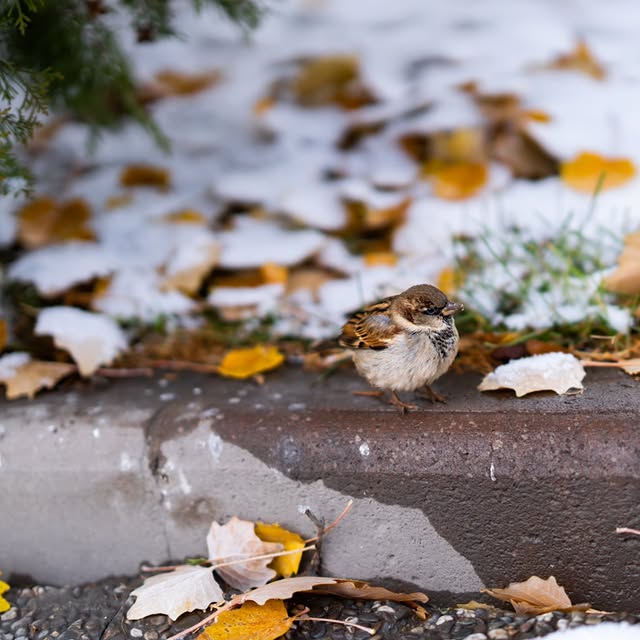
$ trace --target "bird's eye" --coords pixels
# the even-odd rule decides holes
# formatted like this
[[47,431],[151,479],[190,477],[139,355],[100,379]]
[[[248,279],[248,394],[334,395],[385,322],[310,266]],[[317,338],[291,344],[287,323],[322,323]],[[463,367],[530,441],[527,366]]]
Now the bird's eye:
[[422,313],[426,315],[432,315],[430,316],[436,315],[439,313],[439,309],[438,309],[434,307],[426,307],[422,309]]

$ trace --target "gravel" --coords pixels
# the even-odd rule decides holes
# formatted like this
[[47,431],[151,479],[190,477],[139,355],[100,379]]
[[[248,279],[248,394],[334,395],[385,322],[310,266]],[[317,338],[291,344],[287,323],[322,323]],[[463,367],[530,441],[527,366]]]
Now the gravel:
[[[565,613],[555,612],[528,617],[501,610],[438,609],[429,605],[430,618],[424,621],[418,618],[410,608],[401,604],[383,601],[355,601],[326,596],[301,595],[290,602],[289,611],[293,615],[308,606],[309,616],[345,620],[376,630],[374,635],[349,627],[323,622],[297,622],[284,637],[288,640],[459,640],[521,640],[543,636],[556,630],[595,624],[605,621],[624,621],[634,624],[640,623],[640,614],[613,613],[597,614],[577,612]],[[73,587],[36,586],[11,590],[5,595],[13,607],[0,616],[0,640],[127,640],[133,638],[144,640],[165,640],[172,635],[195,624],[205,615],[201,612],[186,614],[173,623],[164,615],[156,615],[135,621],[126,620],[126,611],[134,599],[129,599],[129,592],[140,584],[139,578],[110,578],[99,582]]]

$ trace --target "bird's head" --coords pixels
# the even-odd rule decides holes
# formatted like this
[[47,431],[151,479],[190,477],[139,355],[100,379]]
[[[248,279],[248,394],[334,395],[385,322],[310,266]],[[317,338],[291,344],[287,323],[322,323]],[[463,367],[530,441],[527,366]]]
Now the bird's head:
[[393,301],[391,311],[394,321],[405,329],[413,332],[424,331],[441,331],[453,325],[453,316],[464,308],[462,304],[450,301],[442,291],[433,285],[424,284],[411,287],[397,296]]

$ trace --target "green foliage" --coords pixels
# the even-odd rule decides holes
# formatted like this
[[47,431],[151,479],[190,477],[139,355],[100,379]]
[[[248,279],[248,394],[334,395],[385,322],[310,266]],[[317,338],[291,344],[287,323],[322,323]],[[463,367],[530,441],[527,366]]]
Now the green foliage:
[[[161,145],[166,145],[165,139],[139,102],[130,64],[117,39],[110,15],[117,11],[129,16],[131,26],[139,42],[175,35],[172,25],[172,0],[119,0],[117,8],[101,0],[4,0],[0,5],[0,193],[16,190],[13,178],[26,177],[16,151],[31,138],[40,118],[47,113],[48,107],[69,112],[74,117],[88,123],[96,134],[106,127],[117,126],[124,116],[132,117],[150,132]],[[192,0],[193,9],[199,10],[208,5],[217,7],[222,15],[244,27],[255,27],[264,11],[257,0]]]

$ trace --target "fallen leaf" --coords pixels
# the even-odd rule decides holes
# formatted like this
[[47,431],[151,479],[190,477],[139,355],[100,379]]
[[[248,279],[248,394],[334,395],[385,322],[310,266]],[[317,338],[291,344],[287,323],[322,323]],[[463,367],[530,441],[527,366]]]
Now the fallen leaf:
[[214,69],[198,73],[188,73],[170,69],[165,69],[156,73],[152,81],[140,90],[140,99],[144,103],[172,96],[190,96],[215,86],[220,80],[222,76],[221,71]]
[[569,353],[570,351],[561,345],[551,342],[533,339],[525,340],[524,346],[528,355],[540,355],[545,353],[560,352]]
[[8,328],[6,320],[0,318],[0,353],[4,350],[7,344],[8,340]]
[[187,224],[206,225],[208,221],[206,217],[199,211],[195,209],[187,208],[166,215],[163,219],[167,222],[181,224]]
[[[251,556],[258,556],[283,550],[283,544],[264,542],[256,535],[254,523],[242,520],[234,516],[225,525],[221,525],[214,521],[211,525],[207,538],[208,557],[212,561],[222,563]],[[214,565],[217,572],[228,584],[234,588],[244,591],[253,587],[259,587],[276,577],[276,572],[267,566],[273,558],[251,559],[246,562],[218,568]]]
[[463,275],[460,269],[455,269],[451,267],[447,267],[440,272],[436,283],[438,288],[448,295],[454,295],[459,288],[463,283]]
[[606,77],[606,72],[604,68],[595,58],[584,40],[579,40],[574,48],[570,53],[560,55],[548,64],[543,66],[543,68],[555,70],[569,70],[581,72],[597,80],[602,80]]
[[[285,551],[289,551],[304,548],[305,544],[303,538],[296,533],[288,531],[277,524],[270,524],[258,522],[255,526],[255,532],[258,537],[265,542],[280,543]],[[302,551],[301,553],[277,557],[272,560],[270,567],[276,571],[277,575],[282,577],[287,578],[298,573],[300,562],[302,558]]]
[[105,208],[109,210],[117,209],[128,205],[132,203],[134,199],[134,195],[131,193],[123,193],[108,197],[105,202]]
[[174,620],[184,613],[197,609],[204,610],[212,603],[224,600],[224,594],[215,579],[211,568],[198,566],[182,566],[169,572],[147,578],[143,585],[132,591],[131,595],[136,596],[136,600],[127,613],[127,619],[132,620],[140,619],[150,615],[163,614]]
[[606,158],[596,153],[590,152],[582,152],[574,159],[561,164],[560,173],[562,180],[570,187],[576,190],[593,194],[598,187],[602,190],[618,187],[626,183],[636,175],[636,169],[632,161],[626,158]]
[[514,177],[535,180],[539,180],[543,178],[558,174],[560,165],[557,158],[548,151],[522,127],[505,126],[497,128],[493,133],[489,144],[491,157],[507,166]]
[[325,283],[334,278],[328,270],[315,267],[300,267],[291,271],[288,278],[286,288],[286,294],[289,295],[299,290],[306,290],[312,293],[313,302],[319,302],[319,290]]
[[42,197],[31,201],[18,211],[18,240],[25,248],[32,249],[42,247],[46,245],[74,240],[95,240],[95,235],[89,224],[91,216],[91,210],[87,202],[81,198],[77,198],[61,203],[50,197]]
[[80,374],[84,376],[91,376],[100,365],[111,364],[117,355],[127,348],[127,340],[124,333],[115,321],[107,316],[96,313],[87,312],[76,308],[59,306],[43,308],[39,313],[35,329],[36,335],[48,335],[52,336],[57,347],[68,351],[78,366]]
[[313,591],[314,587],[334,584],[338,581],[337,579],[322,577],[301,576],[278,580],[244,593],[234,596],[232,600],[238,604],[248,601],[253,601],[260,605],[272,599],[287,600],[297,593]]
[[23,396],[33,398],[37,391],[47,388],[52,389],[60,380],[76,371],[75,365],[67,363],[49,362],[29,360],[15,369],[13,376],[7,378],[0,375],[0,381],[6,385],[6,397],[11,400]]
[[496,614],[501,610],[494,606],[488,604],[473,600],[465,603],[460,603],[456,604],[456,608],[471,610],[485,610]]
[[579,360],[570,354],[555,352],[521,358],[499,366],[492,372],[486,375],[478,387],[479,391],[487,391],[508,388],[513,389],[518,397],[537,391],[552,390],[561,395],[572,389],[583,389],[582,380],[586,374]]
[[575,609],[580,610],[588,609],[590,605],[573,605],[564,588],[559,585],[553,575],[545,580],[533,575],[525,581],[511,584],[503,589],[482,589],[483,592],[503,601],[510,602],[519,615],[536,615],[550,611]]
[[211,233],[203,229],[203,236],[194,236],[189,244],[179,244],[169,258],[164,270],[165,278],[159,288],[163,291],[179,291],[187,295],[193,295],[198,292],[204,280],[214,268],[218,262],[221,251],[219,243]]
[[385,266],[395,266],[398,261],[398,257],[390,251],[369,251],[363,255],[364,264],[368,267]]
[[460,200],[472,197],[484,187],[488,179],[488,170],[486,165],[480,163],[466,162],[445,163],[438,161],[428,161],[423,168],[423,176],[431,182],[433,192],[435,196],[448,200]]
[[221,375],[234,378],[245,379],[262,372],[277,368],[284,360],[284,355],[280,353],[276,347],[270,346],[258,345],[254,347],[230,350],[226,353],[218,370]]
[[610,368],[618,368],[632,376],[640,374],[640,358],[630,358],[628,359],[621,359],[613,362],[609,362],[586,360],[582,360],[581,362],[583,366]]
[[170,187],[171,179],[169,170],[165,168],[152,165],[142,164],[131,164],[124,168],[120,176],[120,185],[124,187],[134,187],[138,186],[155,187],[161,190],[166,190]]
[[203,632],[197,636],[197,640],[274,640],[285,634],[291,627],[295,619],[289,616],[282,600],[270,599],[263,606],[250,601],[235,609],[221,612],[217,617],[214,623],[205,628]]
[[[0,580],[0,613],[7,611],[11,606],[9,602],[3,597],[2,597],[4,593],[10,589],[10,586],[4,581]],[[1,571],[0,574],[1,576]]]
[[390,206],[382,207],[371,204],[363,200],[359,200],[346,198],[344,202],[348,216],[348,222],[347,227],[350,232],[355,232],[359,233],[398,226],[405,221],[407,211],[412,202],[411,198],[406,197],[401,199],[396,203]]
[[360,67],[358,58],[350,55],[334,55],[315,58],[303,64],[292,84],[295,100],[304,107],[314,107],[335,104],[351,110],[375,102],[374,96],[366,89],[360,78]]
[[625,236],[623,250],[618,260],[618,268],[604,280],[604,286],[611,291],[622,294],[633,295],[640,293],[640,230]]

